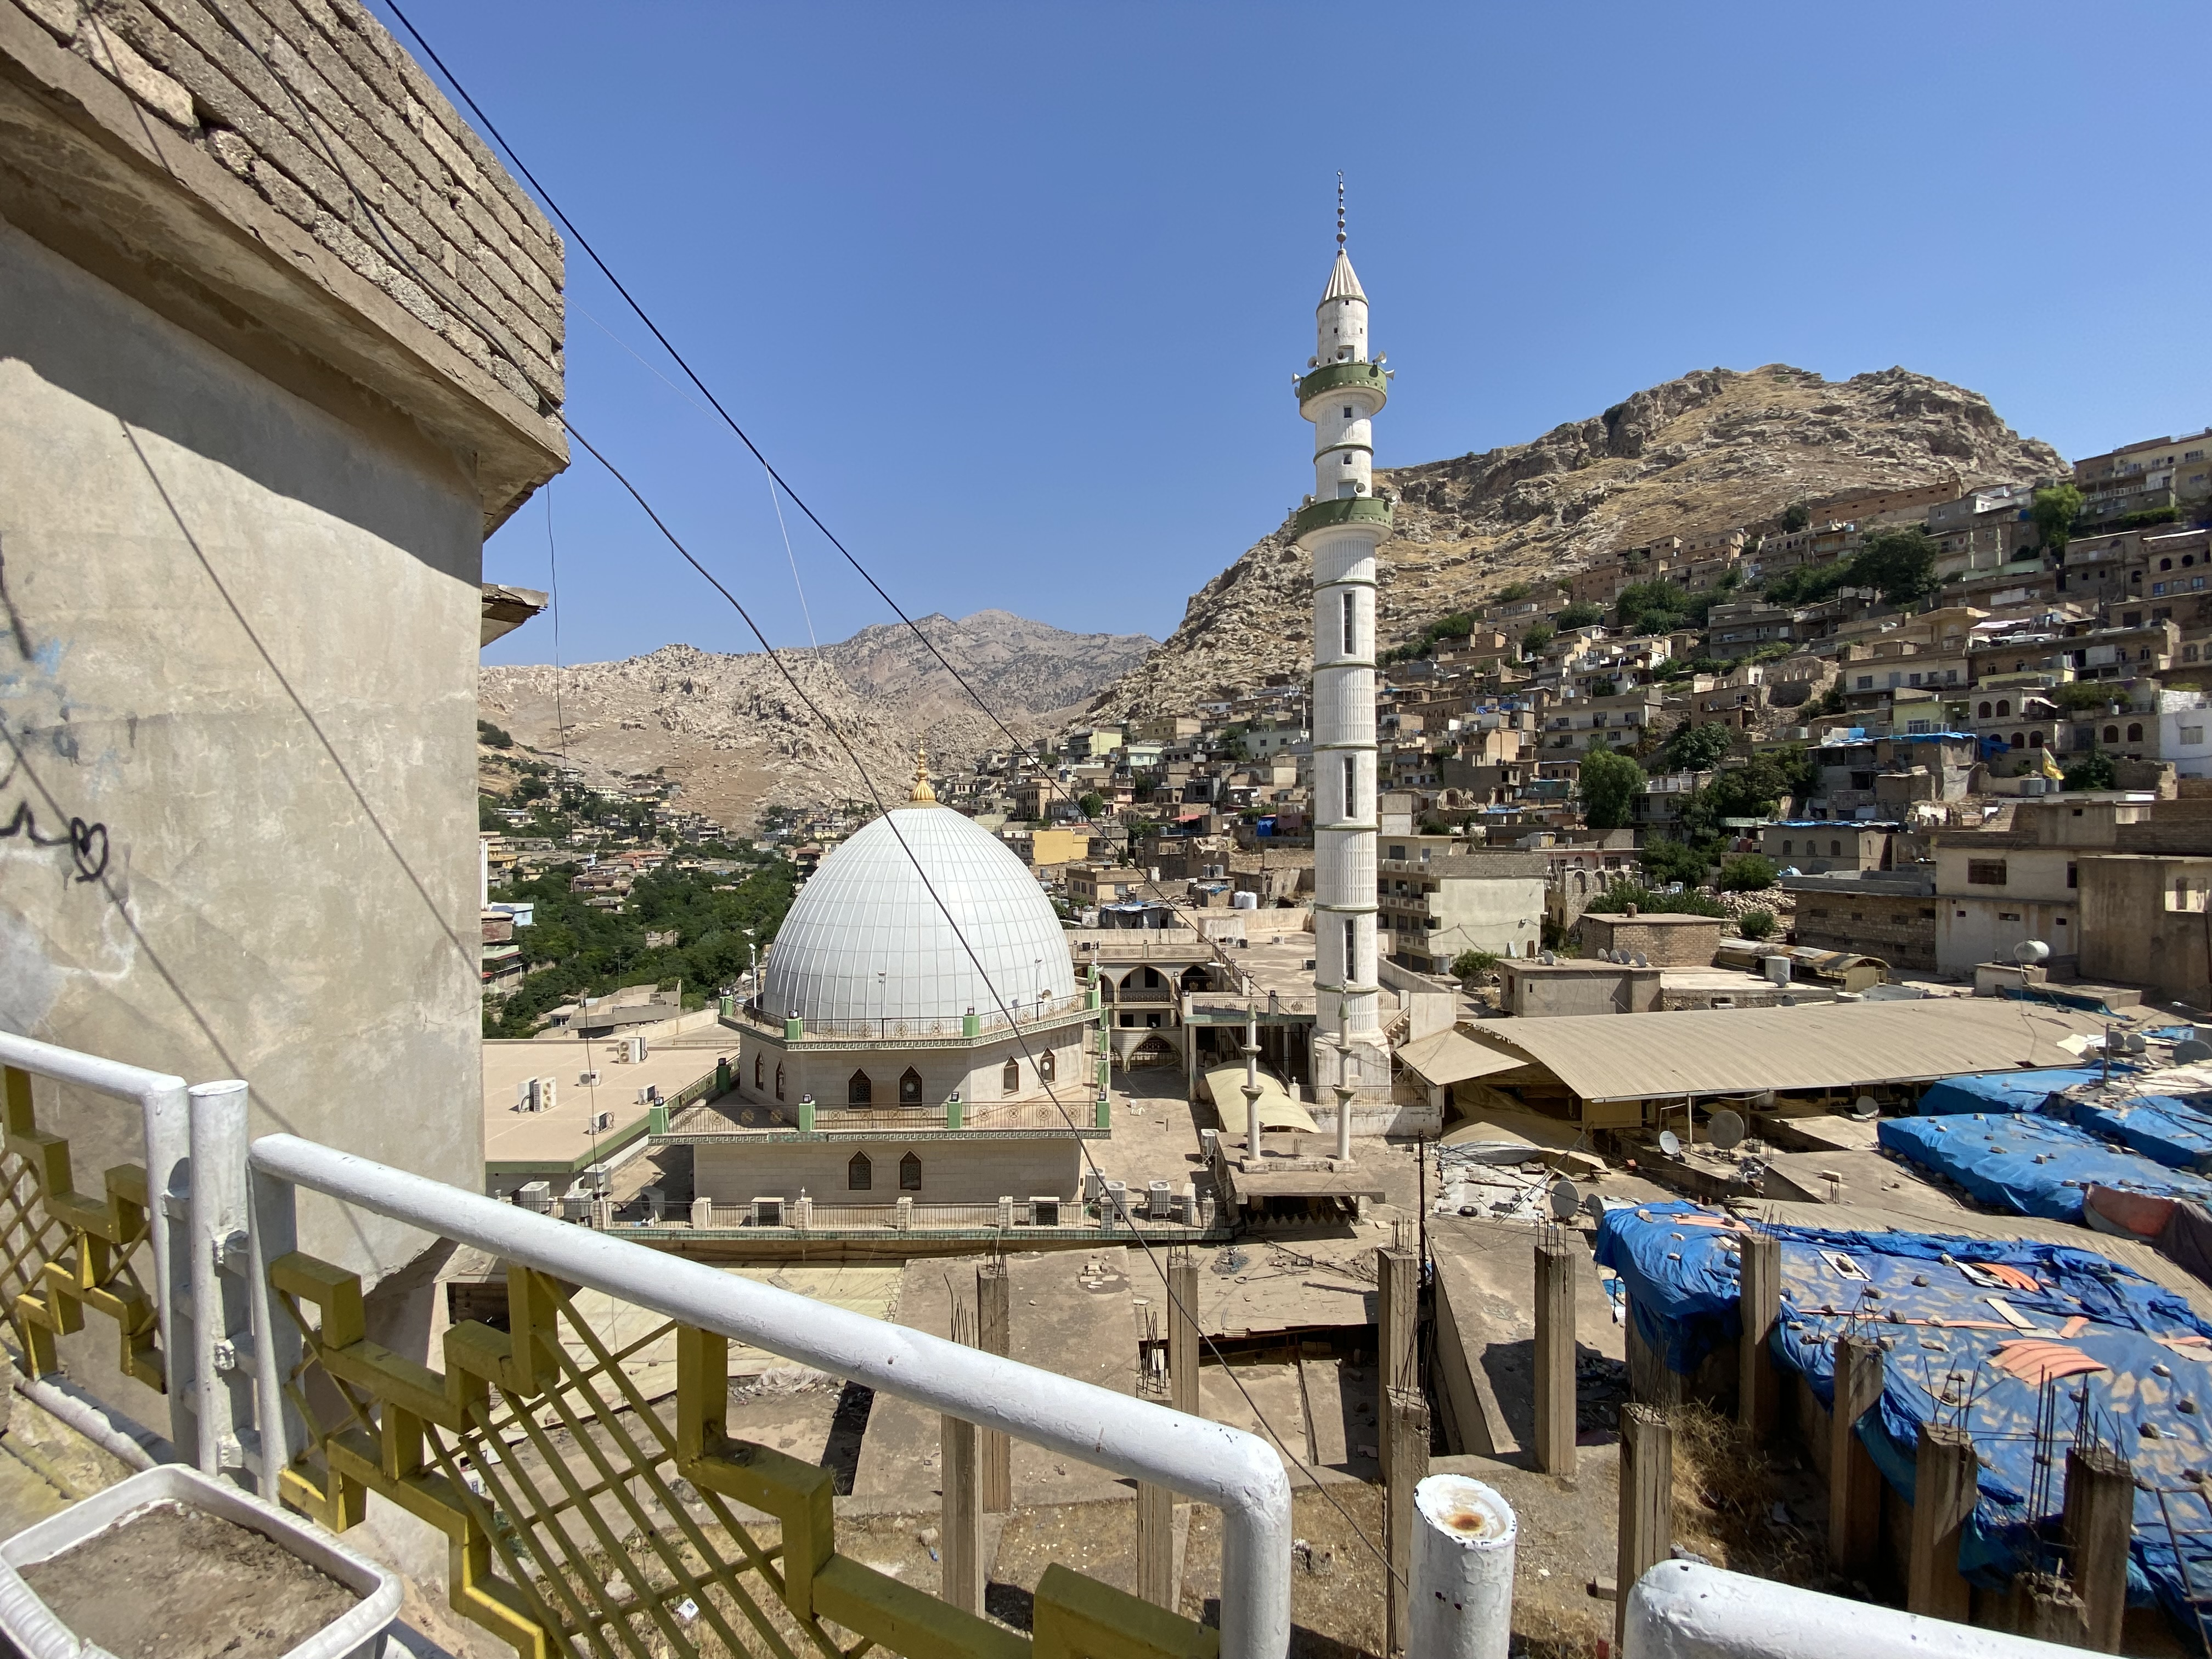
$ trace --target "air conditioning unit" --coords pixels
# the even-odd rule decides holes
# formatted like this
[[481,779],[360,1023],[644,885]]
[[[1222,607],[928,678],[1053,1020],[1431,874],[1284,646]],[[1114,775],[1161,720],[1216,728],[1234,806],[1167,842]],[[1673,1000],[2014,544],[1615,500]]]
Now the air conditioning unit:
[[1061,1200],[1056,1196],[1033,1196],[1030,1200],[1030,1224],[1042,1227],[1058,1227],[1060,1224]]
[[596,1087],[600,1080],[600,1073],[596,1070],[583,1071],[579,1075],[579,1085],[588,1088]]
[[779,1196],[757,1196],[752,1200],[754,1225],[766,1227],[781,1227],[784,1225],[784,1200]]
[[538,1180],[523,1184],[515,1193],[515,1201],[519,1206],[542,1214],[551,1211],[554,1200],[550,1182],[544,1180]]
[[1149,1218],[1161,1220],[1171,1218],[1171,1189],[1170,1182],[1163,1179],[1149,1182],[1147,1189],[1148,1203],[1146,1212]]
[[535,1079],[525,1079],[518,1080],[515,1090],[515,1102],[513,1109],[519,1112],[528,1112],[535,1109],[534,1093]]
[[535,1111],[550,1112],[556,1109],[557,1096],[557,1085],[555,1078],[548,1076],[535,1079]]
[[601,1111],[592,1115],[590,1121],[592,1129],[596,1132],[608,1131],[612,1127],[613,1117],[611,1111]]

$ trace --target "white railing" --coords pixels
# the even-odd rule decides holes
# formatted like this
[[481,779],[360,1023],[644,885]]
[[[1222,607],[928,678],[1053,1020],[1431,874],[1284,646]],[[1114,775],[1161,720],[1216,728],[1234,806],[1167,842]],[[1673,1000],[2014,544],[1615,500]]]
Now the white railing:
[[2077,1659],[2081,1650],[1848,1600],[1693,1563],[1669,1559],[1655,1565],[1628,1589],[1622,1637],[1622,1659],[1833,1659],[1840,1652],[1863,1659]]
[[1277,1454],[1259,1437],[670,1255],[287,1134],[252,1143],[250,1263],[264,1496],[270,1497],[301,1428],[284,1396],[284,1382],[301,1357],[299,1329],[272,1306],[267,1265],[296,1249],[295,1189],[302,1188],[728,1338],[1121,1474],[1168,1488],[1219,1508],[1223,1520],[1221,1653],[1224,1659],[1281,1659],[1290,1636],[1291,1503],[1288,1481]]

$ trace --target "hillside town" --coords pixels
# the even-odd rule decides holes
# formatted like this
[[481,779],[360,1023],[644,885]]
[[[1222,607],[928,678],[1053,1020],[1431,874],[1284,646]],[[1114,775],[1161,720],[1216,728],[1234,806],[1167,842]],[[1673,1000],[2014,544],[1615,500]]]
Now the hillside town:
[[[2071,465],[1972,391],[1910,369],[1696,368],[1524,441],[1385,467],[1614,395],[1633,362],[1761,359],[1778,332],[1851,365],[1920,325],[1880,283],[1830,299],[1857,331],[1813,335],[1755,309],[1676,331],[1656,278],[1685,267],[1729,306],[1723,247],[1775,246],[1622,145],[1607,163],[1692,231],[1638,246],[1650,283],[1621,280],[1621,225],[1574,255],[1605,278],[1529,318],[1493,301],[1491,161],[1473,137],[1399,147],[1396,208],[1370,228],[1338,172],[1329,241],[1316,162],[1192,134],[1158,58],[1261,111],[1299,33],[1237,21],[1229,50],[1164,13],[1121,60],[1077,9],[1018,31],[966,15],[696,9],[614,47],[592,10],[406,15],[380,0],[0,0],[0,1650],[44,1659],[2010,1659],[2212,1652],[2212,431],[2140,439],[2200,386],[2187,307],[2150,354],[2035,339],[1986,278],[1955,329],[2010,366],[2006,403],[2118,445]],[[1517,56],[1504,11],[1437,59],[1554,143],[1595,66],[1666,85],[1705,61],[1684,19]],[[1130,349],[1192,339],[1273,392],[1161,406],[1158,374],[1095,372]],[[2040,117],[2100,165],[2170,148],[2158,79],[2181,47],[2133,63],[2122,138]],[[2020,290],[2110,320],[2199,231],[2179,215],[2114,287]],[[989,394],[922,395],[913,346],[988,337]],[[1164,586],[1147,557],[1169,476],[1190,552],[1258,540]],[[1858,158],[1886,216],[1967,193],[1940,134],[1941,191]],[[1751,171],[1728,190],[1847,226],[1851,202]],[[1939,8],[1882,82],[1960,58]],[[1241,441],[1250,431],[1299,497],[1279,523]],[[1402,396],[1353,255],[1407,343]],[[608,337],[572,388],[571,307]],[[1801,83],[1836,87],[1824,55],[1764,48]],[[580,125],[623,164],[602,176],[562,146]],[[1085,440],[1132,417],[1176,445]],[[1000,608],[1045,594],[1068,629]]]

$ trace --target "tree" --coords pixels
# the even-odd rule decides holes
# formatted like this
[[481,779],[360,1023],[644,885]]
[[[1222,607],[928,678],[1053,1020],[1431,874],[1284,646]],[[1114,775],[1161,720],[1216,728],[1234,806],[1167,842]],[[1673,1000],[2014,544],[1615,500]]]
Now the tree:
[[1623,628],[1637,634],[1648,635],[1672,632],[1697,619],[1698,607],[1684,588],[1662,579],[1633,584],[1623,590],[1615,605]]
[[1711,770],[1729,750],[1733,741],[1729,727],[1717,721],[1698,724],[1686,718],[1668,736],[1662,751],[1668,764],[1677,770]]
[[1773,887],[1777,878],[1777,868],[1771,861],[1759,854],[1746,854],[1725,857],[1720,866],[1716,885],[1723,891],[1759,891]]
[[479,741],[489,747],[504,750],[513,747],[514,740],[511,734],[490,722],[479,719],[477,723]]
[[1487,976],[1494,971],[1501,959],[1496,953],[1477,950],[1469,950],[1462,952],[1452,961],[1450,970],[1452,974],[1463,981]]
[[1736,921],[1741,937],[1755,941],[1762,940],[1771,936],[1776,929],[1776,918],[1772,912],[1763,908],[1752,908],[1745,911]]
[[2045,551],[2063,552],[2067,546],[2072,529],[2083,505],[2082,492],[2069,483],[2034,491],[2029,514],[2038,531],[2039,548]]
[[1580,765],[1580,787],[1586,821],[1591,827],[1602,830],[1620,829],[1630,823],[1645,781],[1645,772],[1632,758],[1601,747],[1586,754]]
[[1727,912],[1718,901],[1706,895],[1687,890],[1679,894],[1661,894],[1638,882],[1624,878],[1615,880],[1606,890],[1585,907],[1587,910],[1604,914],[1623,914],[1631,903],[1641,913],[1662,915],[1683,914],[1723,917]]
[[1088,791],[1079,799],[1078,805],[1085,817],[1095,820],[1102,815],[1107,804],[1103,796],[1095,791]]
[[1711,862],[1705,854],[1687,842],[1655,836],[1646,842],[1641,852],[1641,860],[1647,877],[1662,884],[1678,883],[1689,889],[1702,884]]
[[1525,655],[1534,655],[1540,653],[1556,636],[1556,629],[1549,623],[1537,623],[1526,630],[1520,643]]
[[2112,789],[2116,787],[2116,773],[2111,755],[2101,749],[2095,749],[2063,770],[2063,788],[2068,791]]
[[1787,532],[1801,532],[1808,527],[1811,522],[1811,511],[1803,502],[1794,503],[1784,511],[1781,520],[1784,530]]
[[1556,621],[1559,628],[1576,629],[1594,625],[1602,621],[1604,613],[1601,607],[1587,600],[1577,600],[1564,607],[1557,615]]
[[1850,586],[1877,588],[1885,602],[1899,606],[1915,604],[1936,592],[1941,586],[1935,567],[1940,547],[1922,527],[1916,526],[1879,532],[1868,539],[1851,564]]

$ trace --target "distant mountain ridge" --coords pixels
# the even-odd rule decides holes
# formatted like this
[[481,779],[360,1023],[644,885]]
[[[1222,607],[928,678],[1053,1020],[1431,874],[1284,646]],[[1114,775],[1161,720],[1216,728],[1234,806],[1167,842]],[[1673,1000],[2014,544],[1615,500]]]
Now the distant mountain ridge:
[[[1832,384],[1809,372],[1776,363],[1748,372],[1704,369],[1636,393],[1598,416],[1559,427],[1528,443],[1376,472],[1377,488],[1398,495],[1395,533],[1380,549],[1378,643],[1386,647],[1416,635],[1429,621],[1481,602],[1510,582],[1563,576],[1603,552],[1730,526],[1771,527],[1788,507],[1850,493],[1952,482],[1964,486],[2054,477],[2065,465],[2051,445],[2018,437],[1980,394],[1897,367]],[[1157,651],[1092,701],[1091,718],[1183,711],[1276,674],[1306,675],[1311,668],[1310,574],[1285,520],[1190,599],[1182,622]],[[1378,438],[1388,447],[1388,413],[1378,421]]]
[[[562,752],[590,774],[665,772],[684,786],[682,802],[738,831],[750,825],[762,805],[867,797],[867,789],[832,732],[822,728],[763,653],[720,653],[673,644],[639,657],[596,665],[486,666],[480,671],[479,713],[541,752]],[[904,623],[871,626],[836,644],[780,653],[808,696],[844,736],[886,800],[904,799],[918,744],[955,766],[1006,739]],[[988,609],[957,620],[933,612],[915,624],[998,716],[1024,741],[1051,730],[1156,646],[1149,636],[1071,633],[1002,611]]]

